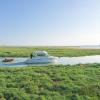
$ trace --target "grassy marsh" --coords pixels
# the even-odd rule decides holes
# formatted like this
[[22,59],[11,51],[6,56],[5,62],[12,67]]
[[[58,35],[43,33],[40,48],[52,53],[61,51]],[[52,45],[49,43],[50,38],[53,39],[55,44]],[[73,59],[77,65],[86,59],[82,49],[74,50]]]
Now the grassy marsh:
[[100,100],[100,64],[82,64],[78,65],[74,65],[72,66],[68,65],[62,66],[64,65],[59,65],[53,66],[55,65],[45,66],[37,66],[32,67],[32,66],[20,68],[0,68],[0,100],[41,100],[82,100]]
[[78,47],[0,47],[0,56],[5,57],[5,56],[20,57],[25,57],[29,56],[31,52],[38,50],[43,50],[47,51],[50,55],[62,57],[60,56],[69,56],[70,57],[75,56],[79,56],[94,55],[99,55],[100,53],[100,49],[81,49]]
[[[0,67],[0,100],[57,100],[100,100],[100,64],[79,64],[77,65],[59,65],[39,66],[30,66],[19,68],[6,68]],[[30,55],[30,53],[36,50],[46,50],[50,55],[57,56],[76,56],[95,55],[99,55],[100,53],[100,49],[81,49],[77,47],[72,48],[66,47],[0,47],[0,56],[5,57],[5,56],[20,57],[25,57]]]

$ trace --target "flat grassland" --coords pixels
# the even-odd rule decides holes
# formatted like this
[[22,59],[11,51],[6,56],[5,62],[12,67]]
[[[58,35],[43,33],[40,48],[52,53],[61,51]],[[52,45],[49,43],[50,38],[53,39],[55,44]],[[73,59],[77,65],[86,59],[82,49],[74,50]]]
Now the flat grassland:
[[79,56],[94,55],[99,55],[100,53],[100,49],[82,49],[78,47],[48,47],[44,46],[46,47],[0,47],[0,56],[3,57],[9,56],[16,57],[28,57],[30,54],[31,53],[34,51],[39,50],[44,50],[46,51],[51,55],[60,57],[65,56],[63,57],[67,56],[70,57],[75,56]]
[[[58,65],[38,66],[30,66],[18,68],[14,67],[15,68],[6,68],[0,67],[0,100],[100,100],[100,64],[80,64],[76,65]],[[47,51],[50,55],[62,57],[60,56],[76,56],[95,55],[99,55],[100,53],[100,49],[82,49],[74,47],[70,48],[71,47],[0,47],[0,56],[3,57],[7,56],[18,57],[27,57],[31,54],[30,53],[36,50],[43,50]]]
[[100,100],[100,64],[82,64],[78,65],[71,65],[73,66],[67,65],[59,65],[53,66],[55,65],[43,66],[31,66],[19,68],[0,68],[0,100]]

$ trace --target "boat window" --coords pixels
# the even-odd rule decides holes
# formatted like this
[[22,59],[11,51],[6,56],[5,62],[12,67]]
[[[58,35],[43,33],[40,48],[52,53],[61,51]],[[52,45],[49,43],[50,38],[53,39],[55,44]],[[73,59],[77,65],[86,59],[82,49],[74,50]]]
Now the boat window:
[[37,56],[48,56],[44,53],[37,53]]
[[37,51],[32,53],[34,54],[32,55],[37,56],[48,56],[48,53],[44,51]]

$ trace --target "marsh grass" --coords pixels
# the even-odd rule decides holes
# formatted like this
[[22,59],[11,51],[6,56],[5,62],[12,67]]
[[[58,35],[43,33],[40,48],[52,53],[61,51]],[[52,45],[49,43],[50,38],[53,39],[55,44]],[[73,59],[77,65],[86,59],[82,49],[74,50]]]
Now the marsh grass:
[[45,50],[46,51],[51,55],[60,57],[62,56],[66,57],[65,56],[73,57],[71,56],[79,56],[94,55],[99,55],[100,53],[100,49],[81,49],[78,47],[70,47],[72,48],[66,47],[0,47],[0,56],[4,57],[8,56],[15,57],[28,57],[33,51],[40,50]]
[[41,100],[82,100],[100,100],[100,64],[80,64],[76,65],[71,65],[73,66],[67,65],[60,65],[38,66],[34,66],[19,68],[0,68],[0,100]]
[[[100,100],[100,64],[79,64],[77,65],[59,65],[39,66],[30,66],[18,68],[5,68],[1,67],[0,70],[0,100]],[[43,50],[47,51],[50,55],[61,57],[62,56],[70,56],[68,57],[76,56],[95,55],[99,55],[100,53],[100,49],[80,49],[75,47],[68,48],[70,47],[0,47],[0,57],[4,57],[8,56],[15,57],[25,57],[29,56],[31,52],[38,50]]]

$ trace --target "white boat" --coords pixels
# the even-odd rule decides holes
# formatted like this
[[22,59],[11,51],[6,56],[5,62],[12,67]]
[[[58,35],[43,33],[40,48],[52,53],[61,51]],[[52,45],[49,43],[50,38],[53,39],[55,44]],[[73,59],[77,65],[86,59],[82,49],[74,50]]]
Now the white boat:
[[25,61],[26,64],[32,64],[45,63],[57,63],[58,57],[51,56],[50,57],[46,51],[36,51],[32,53],[32,56],[34,56],[30,58]]

